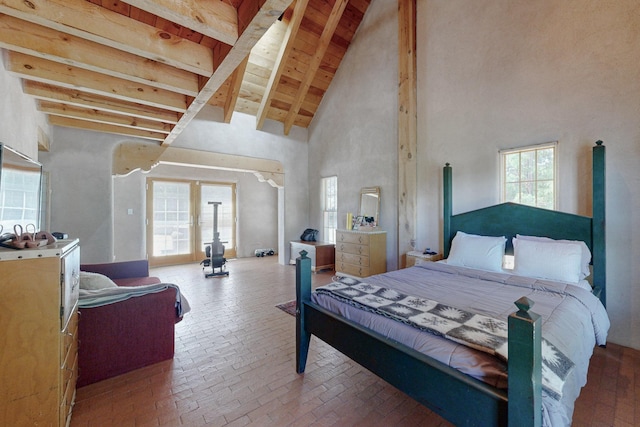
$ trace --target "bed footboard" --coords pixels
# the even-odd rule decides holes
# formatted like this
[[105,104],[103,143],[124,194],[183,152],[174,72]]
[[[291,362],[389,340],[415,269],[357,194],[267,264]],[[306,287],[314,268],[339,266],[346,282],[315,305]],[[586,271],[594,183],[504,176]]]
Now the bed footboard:
[[507,393],[468,376],[423,354],[350,321],[319,306],[311,301],[311,261],[303,250],[296,262],[296,372],[303,373],[305,369],[311,335],[316,336],[419,402],[458,426],[541,426],[541,350],[540,321],[537,315],[528,311],[532,303],[526,299],[518,301],[519,311],[509,317],[509,389],[512,393],[509,400]]

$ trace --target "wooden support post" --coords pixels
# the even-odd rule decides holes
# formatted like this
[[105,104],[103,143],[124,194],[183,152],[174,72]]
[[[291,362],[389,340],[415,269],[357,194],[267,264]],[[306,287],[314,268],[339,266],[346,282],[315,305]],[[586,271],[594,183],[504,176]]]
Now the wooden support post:
[[451,243],[451,227],[452,205],[452,169],[449,163],[447,163],[443,169],[443,186],[444,190],[443,199],[443,240],[444,240],[443,244],[444,258],[447,258],[449,254]]
[[397,245],[400,269],[406,265],[406,253],[411,250],[416,238],[417,208],[417,94],[416,87],[417,83],[416,49],[416,0],[398,0],[398,35],[399,51],[398,74],[399,79],[398,86],[398,228]]
[[304,305],[303,302],[309,302],[311,297],[311,259],[307,257],[307,252],[303,250],[300,253],[301,256],[296,259],[296,373],[303,373],[305,369],[311,335],[307,331],[305,327]]
[[515,303],[519,310],[509,316],[508,321],[508,426],[527,426],[538,427],[542,425],[541,386],[541,320],[539,315],[529,311],[534,302],[523,296]]
[[595,293],[606,308],[606,241],[605,224],[606,202],[605,193],[606,187],[605,147],[600,139],[593,148],[593,173],[592,228],[592,233],[593,237],[592,246],[593,282],[595,286]]

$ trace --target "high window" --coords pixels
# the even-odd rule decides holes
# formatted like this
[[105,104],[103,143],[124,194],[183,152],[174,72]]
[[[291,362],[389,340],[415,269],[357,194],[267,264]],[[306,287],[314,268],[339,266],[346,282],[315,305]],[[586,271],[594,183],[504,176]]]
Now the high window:
[[322,178],[322,200],[323,222],[323,230],[322,239],[327,242],[335,243],[335,232],[337,228],[337,176],[331,176],[333,177]]
[[501,202],[511,202],[548,209],[556,209],[556,142],[539,145],[500,151],[501,165],[501,177],[502,185]]

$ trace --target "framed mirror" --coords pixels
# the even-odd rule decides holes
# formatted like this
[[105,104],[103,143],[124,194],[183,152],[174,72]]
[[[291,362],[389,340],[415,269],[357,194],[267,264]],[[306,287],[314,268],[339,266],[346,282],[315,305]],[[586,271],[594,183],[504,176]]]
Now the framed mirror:
[[364,217],[364,221],[367,225],[374,226],[379,226],[380,194],[380,187],[365,187],[361,189],[360,198],[360,205],[359,216]]

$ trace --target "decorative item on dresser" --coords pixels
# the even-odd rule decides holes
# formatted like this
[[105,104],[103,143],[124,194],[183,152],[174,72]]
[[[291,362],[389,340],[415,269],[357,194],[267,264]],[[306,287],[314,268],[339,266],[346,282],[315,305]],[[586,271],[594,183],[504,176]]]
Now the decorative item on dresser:
[[311,268],[313,272],[324,270],[333,269],[334,267],[335,255],[335,246],[333,243],[310,241],[290,241],[290,263],[295,265],[296,259],[302,250],[306,251],[308,256],[311,260]]
[[60,241],[40,248],[19,250],[0,249],[0,290],[3,296],[0,306],[0,322],[3,326],[5,339],[0,360],[0,425],[9,426],[44,425],[49,426],[65,426],[69,424],[76,389],[77,371],[77,335],[78,321],[77,308],[79,289],[79,271],[80,251],[77,239]]
[[407,256],[406,267],[410,267],[412,266],[419,265],[425,262],[432,262],[440,260],[443,258],[442,254],[437,253],[433,254],[429,253],[429,254],[418,251],[408,251]]
[[386,272],[386,231],[377,230],[373,231],[345,230],[336,230],[336,256],[335,265],[336,273],[339,274],[360,277],[366,277],[372,275]]

